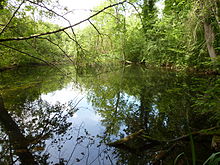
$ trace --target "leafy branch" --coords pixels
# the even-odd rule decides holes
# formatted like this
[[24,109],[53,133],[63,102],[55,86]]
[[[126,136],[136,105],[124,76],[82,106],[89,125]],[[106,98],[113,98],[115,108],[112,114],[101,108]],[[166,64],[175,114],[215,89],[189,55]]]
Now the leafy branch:
[[6,38],[0,39],[0,42],[11,41],[18,41],[31,39],[40,37],[42,36],[54,34],[59,32],[63,32],[65,30],[69,29],[82,23],[88,21],[92,18],[96,16],[109,8],[119,5],[121,5],[125,3],[127,1],[121,1],[123,2],[116,3],[103,8],[104,9],[100,10],[94,14],[85,19],[81,21],[79,21],[79,22],[69,26],[62,28],[52,31],[42,33],[38,34],[36,34],[26,37],[20,37]]

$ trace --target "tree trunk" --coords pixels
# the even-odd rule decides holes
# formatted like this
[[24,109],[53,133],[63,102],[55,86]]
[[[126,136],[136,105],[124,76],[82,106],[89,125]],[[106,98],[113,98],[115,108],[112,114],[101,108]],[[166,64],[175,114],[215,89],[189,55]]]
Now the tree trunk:
[[216,53],[214,48],[213,45],[215,38],[215,37],[211,24],[205,21],[204,24],[204,31],[206,43],[209,55],[210,56],[212,61],[214,61],[216,57]]
[[21,164],[26,165],[33,165],[37,164],[34,159],[33,155],[31,153],[28,148],[28,144],[26,139],[23,134],[22,134],[20,129],[17,124],[12,118],[6,109],[5,109],[3,100],[1,94],[0,97],[0,123],[3,127],[5,131],[9,137],[10,142],[12,145],[16,155],[18,156],[21,162]]
[[147,37],[147,31],[150,29],[152,29],[155,22],[156,14],[156,10],[155,6],[156,0],[144,0],[143,3],[142,12],[143,20],[142,24],[146,39],[147,41],[149,37],[148,35]]

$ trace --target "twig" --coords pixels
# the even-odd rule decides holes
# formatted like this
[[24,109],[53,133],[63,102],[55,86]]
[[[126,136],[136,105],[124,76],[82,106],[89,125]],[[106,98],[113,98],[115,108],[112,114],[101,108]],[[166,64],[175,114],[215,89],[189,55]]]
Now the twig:
[[[69,11],[64,14],[63,15],[63,16],[69,14],[70,13],[74,13],[72,12],[76,10],[87,11],[94,12],[98,12],[98,10],[84,9],[72,9],[74,10]],[[108,14],[115,18],[115,19],[119,19],[118,20],[120,19],[116,17],[116,16],[109,12],[103,11],[103,13]]]
[[18,52],[22,54],[26,55],[30,57],[38,60],[45,63],[45,64],[50,65],[54,65],[42,59],[32,55],[26,52],[24,52],[13,47],[0,43],[0,45],[4,46],[5,47],[9,48]]
[[97,156],[94,160],[89,163],[89,165],[93,164],[101,155],[103,153],[106,151],[106,148],[104,149],[100,152],[100,149],[98,155]]
[[[68,36],[68,38],[75,42],[80,49],[84,51],[83,52],[86,50],[83,48],[82,47],[77,40],[71,37],[66,31],[62,31]],[[76,39],[76,36],[74,32],[74,36]]]
[[80,99],[79,99],[72,109],[76,109],[76,108],[80,102],[85,98],[83,97]]
[[70,57],[59,45],[60,44],[58,44],[54,42],[48,38],[40,37],[40,39],[44,39],[56,46],[63,52],[64,56],[66,56],[73,64],[74,62]]
[[24,2],[24,0],[23,0],[15,11],[12,15],[7,24],[5,25],[0,33],[0,35],[3,33],[11,22],[12,20],[15,16],[18,11]]
[[88,19],[88,21],[93,27],[97,32],[99,35],[102,35],[95,25]]
[[[50,12],[51,12],[58,16],[62,18],[69,23],[69,24],[71,27],[71,22],[69,20],[62,15],[58,13],[53,10],[48,8],[47,6],[46,8],[46,5],[42,3],[43,5],[43,6],[35,2],[28,0],[27,1],[29,2],[36,5],[49,11]],[[72,27],[71,28],[71,30],[75,37],[75,33]]]
[[[67,18],[63,17],[65,16],[58,13],[53,10],[48,8],[44,3],[43,4],[42,2],[43,6],[35,2],[28,0],[28,2],[29,2],[36,5],[49,11],[50,12],[51,12],[58,16],[62,18],[66,21],[68,22],[69,26],[71,26],[71,23]],[[74,35],[74,39],[68,35],[68,33],[64,31],[70,39],[74,41],[79,48],[83,50],[82,46],[81,46],[77,40],[76,34],[75,33],[73,27],[70,27],[71,30],[73,35]]]
[[90,142],[90,139],[87,146],[88,153],[86,159],[86,165],[88,165],[89,158],[90,154],[89,146]]
[[47,62],[47,61],[32,55],[26,52],[24,52],[13,47],[0,43],[0,45],[4,46],[5,47],[9,48],[18,52],[22,54],[26,55],[30,57],[38,60],[50,66],[53,66],[55,68],[64,75],[67,76],[65,73],[66,72],[64,72],[54,64],[49,62]]
[[136,12],[137,12],[142,24],[144,23],[143,18],[142,20],[141,14],[133,3],[129,2],[126,2],[129,4],[134,8]]
[[[67,162],[66,165],[68,165],[68,164],[70,161],[73,155],[73,153],[74,153],[76,148],[79,143],[78,141],[77,141],[73,149]],[[81,125],[79,127],[77,134],[77,139],[79,137],[81,128],[83,124],[82,122]]]

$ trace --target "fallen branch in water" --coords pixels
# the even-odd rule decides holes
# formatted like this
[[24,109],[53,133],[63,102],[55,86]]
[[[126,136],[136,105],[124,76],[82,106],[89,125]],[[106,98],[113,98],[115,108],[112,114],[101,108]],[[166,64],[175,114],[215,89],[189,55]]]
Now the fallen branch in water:
[[214,128],[205,129],[187,134],[177,138],[169,140],[164,140],[151,137],[146,135],[145,131],[142,129],[125,137],[114,142],[108,143],[109,146],[114,146],[112,147],[120,148],[132,151],[146,149],[150,149],[159,145],[163,145],[165,146],[170,145],[179,141],[184,141],[189,140],[190,136],[220,136],[220,127],[212,127]]
[[157,139],[151,138],[153,137],[147,136],[145,135],[145,131],[142,129],[138,131],[129,135],[124,138],[123,138],[111,143],[108,143],[109,146],[114,146],[112,147],[120,148],[132,151],[132,152],[137,150],[141,150],[143,148],[151,148],[162,143],[163,142]]

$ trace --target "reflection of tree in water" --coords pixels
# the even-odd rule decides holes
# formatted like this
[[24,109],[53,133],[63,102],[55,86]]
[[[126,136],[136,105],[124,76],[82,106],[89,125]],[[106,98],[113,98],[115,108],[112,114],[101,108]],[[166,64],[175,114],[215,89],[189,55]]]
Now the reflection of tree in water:
[[[138,68],[128,67],[122,72],[120,71],[97,77],[97,80],[92,85],[92,89],[89,94],[89,98],[92,102],[97,111],[103,118],[102,123],[106,128],[106,134],[104,138],[108,143],[114,139],[114,135],[118,138],[122,138],[127,135],[138,131],[141,129],[145,130],[145,135],[153,137],[163,141],[177,138],[195,131],[209,128],[216,124],[209,121],[209,116],[198,112],[197,106],[195,106],[195,96],[202,91],[195,88],[199,85],[194,83],[193,76],[179,73],[153,70]],[[141,164],[145,164],[146,162],[150,162],[159,155],[160,156],[168,152],[167,163],[171,163],[178,155],[184,152],[184,158],[190,163],[194,159],[192,155],[195,154],[192,148],[196,148],[197,159],[198,163],[206,158],[211,151],[210,144],[211,139],[210,138],[200,138],[184,140],[174,146],[161,146],[158,148],[146,148],[143,150],[129,152],[122,150],[118,150],[117,155],[119,164],[134,164],[138,162]],[[141,149],[144,143],[139,143]],[[198,90],[196,94],[194,90]],[[174,152],[170,152],[172,148]]]
[[33,164],[73,164],[73,161],[83,165],[96,164],[99,162],[103,162],[101,164],[110,163],[113,159],[109,153],[110,149],[108,148],[99,141],[100,137],[91,135],[84,127],[83,122],[79,127],[74,125],[74,121],[70,120],[78,109],[74,103],[64,104],[59,104],[51,105],[44,101],[40,100],[28,103],[23,106],[23,110],[19,117],[17,114],[11,114],[5,109],[2,97],[1,96],[0,107],[0,114],[1,112],[0,121],[1,126],[0,139],[0,162],[3,164],[15,164],[19,162],[24,165],[28,164],[32,165]]
[[45,158],[48,158],[48,154],[41,155],[39,151],[45,150],[46,140],[51,139],[58,135],[62,137],[70,129],[71,123],[66,120],[72,116],[75,111],[74,106],[69,105],[67,108],[67,106],[58,104],[54,105],[50,105],[46,102],[41,100],[28,104],[26,104],[23,108],[22,114],[19,117],[14,114],[9,114],[4,107],[3,101],[1,101],[1,116],[0,120],[2,129],[2,135],[1,133],[2,141],[2,148],[1,155],[5,156],[0,160],[13,163],[18,159],[24,164],[35,164],[33,160],[37,158],[38,161],[46,161]]
[[[80,165],[91,164],[146,164],[146,162],[152,162],[153,159],[167,153],[167,150],[174,149],[172,145],[168,146],[166,145],[153,148],[137,148],[144,143],[139,142],[134,151],[108,148],[101,143],[107,143],[126,136],[142,129],[145,131],[145,135],[157,138],[161,140],[172,139],[185,135],[190,132],[197,131],[211,126],[215,126],[215,122],[208,122],[210,113],[209,107],[218,109],[218,94],[211,86],[207,88],[205,85],[198,85],[201,81],[195,82],[190,76],[169,72],[127,67],[123,70],[116,72],[108,72],[104,74],[100,74],[88,76],[78,78],[78,82],[83,81],[82,85],[90,89],[89,94],[89,98],[99,114],[102,116],[102,123],[106,130],[104,135],[96,136],[90,135],[83,125],[79,126],[74,125],[74,120],[71,119],[76,109],[74,103],[69,105],[51,105],[41,100],[35,101],[39,94],[31,99],[25,99],[29,97],[16,98],[16,100],[21,106],[18,112],[12,109],[13,103],[9,102],[6,107],[11,109],[7,112],[1,103],[1,121],[0,160],[9,163],[15,161],[25,153],[30,155],[25,157],[29,162],[43,164],[71,164],[75,162]],[[210,151],[210,139],[188,139],[179,143],[172,152],[169,153],[167,164],[171,162],[180,154],[184,152],[183,158],[190,162],[192,158],[191,149],[193,142],[198,161],[205,159]],[[207,102],[206,108],[205,114],[203,109],[204,105],[203,102]],[[7,103],[10,97],[3,96]],[[208,99],[210,96],[215,98],[215,101]],[[28,91],[22,90],[24,96]],[[207,79],[203,84],[209,84]],[[203,112],[204,114],[200,114],[198,110]],[[17,93],[22,94],[19,90]],[[8,121],[3,122],[6,118]],[[17,100],[21,99],[21,103]],[[213,86],[218,89],[216,85]],[[27,100],[30,100],[28,104]],[[208,140],[208,143],[204,142]]]
[[3,127],[3,128],[8,136],[8,138],[5,137],[5,134],[3,137],[5,138],[1,140],[5,143],[3,144],[7,144],[8,143],[4,141],[8,140],[9,142],[9,146],[10,148],[3,146],[2,145],[2,150],[3,152],[6,151],[6,153],[1,153],[1,155],[8,155],[9,161],[11,160],[10,164],[13,164],[14,162],[11,144],[14,149],[15,154],[19,157],[20,161],[24,164],[29,164],[27,163],[34,164],[35,164],[34,158],[32,154],[30,152],[28,148],[28,143],[26,139],[22,133],[18,126],[11,117],[7,111],[4,106],[2,97],[0,97],[0,110],[1,114],[0,121]]
[[[1,104],[0,129],[0,163],[11,164],[22,162],[25,164],[35,164],[36,162],[39,164],[70,164],[75,163],[84,165],[85,164],[97,164],[97,162],[106,162],[109,164],[111,157],[108,153],[105,145],[99,144],[98,140],[96,140],[101,138],[89,134],[89,132],[82,126],[76,125],[80,123],[74,123],[73,115],[77,109],[76,106],[76,100],[69,104],[64,105],[60,104],[53,105],[41,100],[37,100],[42,93],[46,93],[60,89],[71,80],[68,78],[64,78],[54,69],[42,67],[35,68],[22,69],[1,73],[1,93],[4,100]],[[30,157],[29,161],[27,155],[23,161],[21,157],[26,154]],[[73,71],[70,67],[69,70]]]

